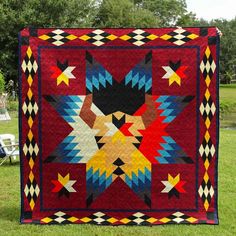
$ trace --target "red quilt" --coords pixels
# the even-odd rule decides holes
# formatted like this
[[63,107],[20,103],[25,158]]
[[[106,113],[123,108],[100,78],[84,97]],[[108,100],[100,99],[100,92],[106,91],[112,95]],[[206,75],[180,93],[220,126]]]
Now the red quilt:
[[187,223],[192,224],[204,223],[209,224],[218,224],[217,201],[217,174],[219,115],[218,86],[219,38],[216,28],[170,28],[148,29],[41,29],[29,28],[20,31],[19,38],[20,132],[21,168],[21,222],[42,224],[87,223],[103,225],[150,225]]

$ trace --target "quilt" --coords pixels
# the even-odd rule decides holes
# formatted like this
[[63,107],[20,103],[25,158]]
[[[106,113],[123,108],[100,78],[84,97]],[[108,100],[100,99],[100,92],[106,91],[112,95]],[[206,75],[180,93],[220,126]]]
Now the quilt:
[[219,97],[218,93],[219,71],[219,37],[216,27],[186,28],[166,28],[137,29],[131,28],[84,29],[68,28],[25,28],[19,34],[19,101],[20,105],[19,114],[21,181],[21,223],[52,224],[82,224],[87,223],[101,225],[149,225],[172,224],[218,224],[217,195],[218,150],[219,130]]

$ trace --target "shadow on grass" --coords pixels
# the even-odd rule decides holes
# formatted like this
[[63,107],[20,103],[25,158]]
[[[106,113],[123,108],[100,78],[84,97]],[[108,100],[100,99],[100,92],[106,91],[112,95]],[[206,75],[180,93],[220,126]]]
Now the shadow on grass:
[[4,206],[5,205],[1,206],[0,219],[0,221],[8,221],[16,223],[20,223],[20,204],[17,208],[17,206],[8,206],[6,205]]
[[20,168],[20,162],[18,157],[17,160],[12,160],[12,162],[11,164],[9,160],[7,160],[0,166],[0,170],[2,168],[8,168],[12,166],[12,167],[19,166]]

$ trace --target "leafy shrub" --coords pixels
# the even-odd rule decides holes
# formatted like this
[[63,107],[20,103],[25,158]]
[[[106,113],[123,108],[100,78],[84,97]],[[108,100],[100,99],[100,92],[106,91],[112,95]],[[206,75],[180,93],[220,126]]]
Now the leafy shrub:
[[8,99],[7,106],[8,111],[18,111],[18,101],[15,101],[10,99],[9,101]]
[[5,84],[4,77],[1,71],[0,72],[0,93],[3,93],[4,91],[4,86]]

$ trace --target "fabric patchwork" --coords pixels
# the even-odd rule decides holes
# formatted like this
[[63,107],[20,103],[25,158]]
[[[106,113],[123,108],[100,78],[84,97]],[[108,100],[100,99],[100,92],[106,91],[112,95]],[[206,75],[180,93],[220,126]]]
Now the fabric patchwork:
[[40,190],[38,185],[35,179],[33,172],[31,171],[29,175],[29,177],[26,185],[25,186],[24,190],[25,196],[26,196],[29,203],[31,209],[33,210],[36,203],[36,201],[39,195]]
[[182,28],[179,28],[175,30],[163,35],[160,37],[161,39],[166,40],[174,44],[178,45],[182,45],[191,40],[193,40],[199,37],[199,36],[186,30]]
[[19,39],[20,45],[19,61],[20,111],[21,197],[21,223],[54,224],[136,225],[185,224],[218,224],[217,199],[218,124],[219,107],[217,82],[219,69],[218,34],[214,27],[204,28],[119,29],[25,29],[21,31]]
[[173,121],[181,111],[185,108],[188,103],[192,101],[194,97],[192,96],[187,96],[183,97],[179,96],[159,96],[156,100],[157,105],[157,109],[161,111],[160,117],[161,115],[164,119],[163,118],[163,123],[168,123]]
[[168,180],[166,181],[161,181],[162,183],[165,187],[161,192],[164,193],[168,193],[168,197],[171,198],[172,196],[176,196],[178,199],[180,193],[184,193],[187,191],[185,191],[183,186],[185,185],[186,181],[184,181],[180,180],[180,174],[179,174],[175,177],[171,176],[171,174],[168,174]]
[[94,224],[103,225],[110,225],[118,221],[116,218],[112,217],[109,216],[101,212],[97,212],[93,214],[88,216],[89,217],[85,217],[81,219],[82,222]]
[[141,46],[150,41],[154,40],[159,37],[158,36],[153,34],[151,34],[141,29],[137,29],[127,34],[120,37],[119,38],[123,40],[127,41],[137,46]]
[[161,219],[160,220],[161,222],[171,224],[175,223],[179,224],[184,223],[193,223],[197,222],[197,219],[193,217],[191,217],[182,213],[183,212],[176,212],[168,216]]
[[92,32],[85,35],[83,35],[79,37],[80,39],[88,42],[93,44],[97,46],[100,46],[108,42],[116,39],[118,37],[116,36],[108,33],[100,29],[97,29],[93,31]]
[[162,136],[163,141],[160,143],[160,147],[161,146],[159,150],[157,150],[157,156],[155,157],[158,162],[163,164],[180,163],[190,164],[193,163],[193,162],[190,157],[187,156],[187,155],[175,141],[169,136]]
[[52,192],[54,192],[58,193],[58,196],[61,197],[62,195],[66,195],[64,196],[69,197],[71,192],[76,192],[76,191],[73,186],[75,184],[76,180],[70,180],[70,174],[67,174],[67,175],[63,177],[59,172],[58,174],[58,178],[59,179],[50,181],[53,183],[54,187],[52,190]]
[[42,223],[51,224],[62,224],[73,223],[77,221],[79,219],[73,216],[71,216],[61,211],[60,211],[48,217],[46,217],[42,219],[41,220]]
[[211,202],[211,200],[214,194],[214,190],[213,188],[207,172],[205,172],[205,176],[204,174],[203,180],[200,186],[198,191],[200,196],[201,197],[204,204],[205,209],[208,210],[209,206]]
[[139,90],[143,90],[147,93],[151,93],[152,79],[152,72],[151,68],[152,64],[152,56],[151,52],[146,55],[145,59],[138,64],[126,75],[125,80],[125,85],[129,85],[133,87],[131,88],[138,87]]
[[174,82],[181,86],[181,81],[182,79],[186,79],[186,76],[184,72],[187,68],[186,66],[181,66],[181,61],[178,61],[175,63],[171,61],[169,62],[169,66],[163,66],[162,68],[164,69],[166,73],[162,78],[164,79],[168,79],[169,81],[169,86],[171,86]]
[[210,86],[216,67],[216,65],[212,56],[209,46],[207,46],[206,50],[200,65],[200,69],[203,77],[205,81],[206,87],[205,93],[201,104],[199,108],[201,114],[205,124],[205,134],[199,149],[199,152],[203,160],[205,171],[201,184],[198,191],[199,195],[202,199],[205,210],[208,211],[209,207],[211,203],[211,200],[215,193],[209,176],[208,171],[211,161],[214,157],[215,153],[215,147],[211,139],[211,134],[210,130],[211,122],[216,112],[216,108],[215,104],[212,99],[210,91]]
[[54,79],[56,79],[57,85],[60,85],[63,81],[68,87],[69,85],[69,79],[75,79],[75,77],[72,73],[75,68],[75,66],[69,66],[68,64],[68,60],[63,63],[62,63],[59,61],[57,61],[57,66],[52,66],[51,69],[53,72],[52,76],[50,76]]
[[39,38],[43,40],[53,44],[53,45],[60,46],[68,42],[77,38],[77,36],[68,33],[60,29],[56,29],[46,34],[40,35]]
[[149,217],[149,216],[144,214],[140,212],[137,212],[126,218],[121,219],[120,221],[123,223],[127,225],[150,225],[154,223],[155,222],[157,222],[157,219],[153,217]]

